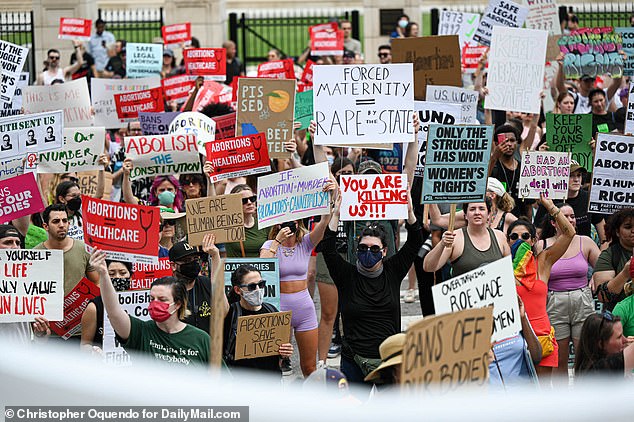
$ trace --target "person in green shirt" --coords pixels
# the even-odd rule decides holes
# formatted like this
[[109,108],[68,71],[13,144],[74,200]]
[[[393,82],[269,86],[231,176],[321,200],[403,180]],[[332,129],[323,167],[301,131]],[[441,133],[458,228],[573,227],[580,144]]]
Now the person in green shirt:
[[623,328],[623,335],[630,340],[634,341],[634,295],[631,295],[618,303],[613,310],[613,314],[620,317]]

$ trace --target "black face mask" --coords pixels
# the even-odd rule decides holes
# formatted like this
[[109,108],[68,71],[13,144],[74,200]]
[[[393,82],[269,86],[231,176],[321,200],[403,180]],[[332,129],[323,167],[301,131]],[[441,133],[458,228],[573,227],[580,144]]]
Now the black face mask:
[[68,209],[74,212],[79,210],[81,207],[82,202],[81,201],[81,197],[77,196],[79,197],[75,197],[68,201],[66,205]]
[[291,222],[285,222],[281,224],[280,229],[287,227],[291,230],[291,233],[295,233],[297,229],[297,226],[295,222],[293,221],[289,221]]
[[179,265],[178,272],[183,276],[188,279],[192,280],[196,278],[199,274],[201,270],[201,264],[197,261],[187,263]]
[[111,281],[116,292],[117,291],[123,291],[130,290],[130,278],[112,278]]

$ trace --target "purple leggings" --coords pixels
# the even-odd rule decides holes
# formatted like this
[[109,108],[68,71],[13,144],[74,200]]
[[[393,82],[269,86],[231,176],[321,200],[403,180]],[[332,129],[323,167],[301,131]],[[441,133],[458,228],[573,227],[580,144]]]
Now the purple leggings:
[[280,307],[281,311],[292,311],[291,327],[296,331],[301,332],[313,330],[318,328],[315,306],[307,289],[306,289],[299,292],[287,294],[281,292],[280,301]]

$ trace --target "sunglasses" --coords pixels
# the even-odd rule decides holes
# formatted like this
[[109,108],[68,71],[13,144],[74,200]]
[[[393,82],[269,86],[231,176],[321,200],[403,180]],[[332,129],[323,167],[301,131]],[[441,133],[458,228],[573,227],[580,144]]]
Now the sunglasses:
[[[522,240],[526,241],[530,239],[531,238],[531,234],[527,232],[525,232],[521,234],[521,235]],[[521,236],[517,234],[518,233],[513,233],[508,236],[508,237],[510,240],[515,241]]]
[[384,58],[389,56],[389,54],[387,53],[379,53],[378,56],[380,58]]
[[49,60],[59,60],[60,58],[60,56],[48,56]]
[[243,284],[238,286],[241,288],[245,288],[249,291],[253,291],[257,289],[256,288],[264,289],[264,288],[266,285],[266,280],[260,280],[259,282],[250,284]]
[[243,198],[242,199],[242,204],[245,205],[249,202],[254,203],[257,201],[257,197],[256,195],[252,195],[254,196]]
[[160,230],[164,230],[162,229],[166,226],[174,226],[176,225],[176,221],[174,220],[165,220],[160,226]]
[[614,321],[614,316],[610,311],[606,310],[600,315],[602,315],[602,319],[599,328],[599,334],[601,331],[605,320],[612,322]]
[[382,251],[384,248],[377,245],[373,245],[369,247],[368,245],[364,244],[359,244],[357,248],[357,251],[362,252],[366,252],[369,250],[373,253],[377,253]]
[[183,181],[183,185],[193,185],[198,184],[198,181],[194,180],[195,179],[191,179],[189,180],[185,180]]

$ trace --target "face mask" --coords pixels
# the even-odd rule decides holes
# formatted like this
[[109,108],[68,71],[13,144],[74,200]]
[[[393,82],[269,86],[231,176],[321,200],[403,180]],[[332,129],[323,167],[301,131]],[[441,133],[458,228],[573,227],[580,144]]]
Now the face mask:
[[73,198],[67,202],[67,208],[72,211],[78,211],[81,207],[81,197],[75,197]]
[[252,306],[261,306],[263,302],[264,295],[264,291],[265,290],[259,288],[253,291],[251,291],[243,292],[242,296],[247,303]]
[[327,160],[329,164],[329,166],[332,166],[334,162],[334,156],[328,155],[327,155]]
[[399,27],[402,27],[400,28],[405,29],[407,26],[409,22],[408,21],[403,19],[398,22]]
[[295,222],[293,221],[289,222],[286,222],[281,224],[280,229],[287,227],[291,230],[291,233],[295,233],[297,229],[297,226]]
[[130,289],[130,278],[112,278],[111,281],[115,289],[115,291],[125,291]]
[[382,252],[378,252],[374,253],[369,250],[362,252],[357,250],[357,258],[359,262],[363,267],[367,268],[371,268],[375,266],[378,262],[382,260],[383,257]]
[[175,197],[175,193],[171,191],[166,190],[158,194],[158,196],[159,204],[165,206],[172,205],[174,202]]
[[201,264],[197,261],[193,261],[195,262],[191,262],[184,264],[180,264],[177,272],[188,279],[195,279],[199,274],[201,270]]
[[170,303],[158,301],[159,300],[152,300],[148,307],[149,314],[152,319],[157,322],[163,322],[167,320],[174,312],[169,312]]

